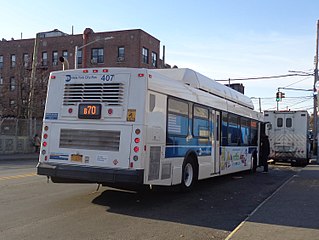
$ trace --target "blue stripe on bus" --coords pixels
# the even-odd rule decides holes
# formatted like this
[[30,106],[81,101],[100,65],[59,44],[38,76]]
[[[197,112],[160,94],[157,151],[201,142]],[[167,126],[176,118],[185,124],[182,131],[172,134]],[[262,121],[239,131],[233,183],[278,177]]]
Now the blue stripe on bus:
[[182,157],[184,157],[185,156],[187,152],[191,150],[196,152],[198,156],[208,156],[212,154],[212,147],[210,146],[166,146],[165,153],[165,158]]

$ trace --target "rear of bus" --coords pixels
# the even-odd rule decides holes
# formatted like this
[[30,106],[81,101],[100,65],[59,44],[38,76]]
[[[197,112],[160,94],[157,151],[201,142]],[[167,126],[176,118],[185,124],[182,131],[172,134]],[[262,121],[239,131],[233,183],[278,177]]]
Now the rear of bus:
[[37,168],[38,174],[50,177],[53,182],[68,183],[101,183],[106,185],[113,183],[120,183],[142,184],[144,175],[142,159],[143,149],[145,97],[147,88],[146,70],[123,68],[95,69],[82,69],[52,72],[49,80],[47,97],[43,123],[42,140],[39,162]]

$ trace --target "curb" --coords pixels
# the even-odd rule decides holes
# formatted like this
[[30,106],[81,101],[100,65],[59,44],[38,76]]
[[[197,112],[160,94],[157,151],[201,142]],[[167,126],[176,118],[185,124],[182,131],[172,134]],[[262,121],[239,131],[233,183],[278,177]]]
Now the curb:
[[288,179],[278,188],[269,196],[260,204],[240,223],[225,239],[226,240],[231,240],[232,238],[240,229],[254,214],[256,212],[265,204],[275,195],[285,186],[294,178],[297,176],[298,176],[299,172],[298,173],[292,176]]
[[8,161],[25,160],[37,160],[39,158],[39,154],[37,153],[28,153],[24,154],[10,154],[0,155],[0,161]]

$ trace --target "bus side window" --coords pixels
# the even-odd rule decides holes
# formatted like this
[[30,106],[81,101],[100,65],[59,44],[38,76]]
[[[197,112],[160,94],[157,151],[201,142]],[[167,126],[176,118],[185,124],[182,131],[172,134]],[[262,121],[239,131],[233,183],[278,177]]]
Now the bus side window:
[[221,133],[221,136],[222,146],[228,146],[228,113],[223,112],[222,115]]
[[246,146],[249,145],[250,128],[250,120],[243,117],[241,117],[241,141],[242,145]]
[[195,106],[194,109],[194,114],[193,123],[194,121],[193,131],[194,137],[205,138],[209,138],[209,113],[208,109],[197,106]]
[[228,121],[228,144],[232,145],[233,146],[240,146],[241,144],[241,135],[239,122],[239,118],[238,116],[233,114],[229,114]]
[[180,137],[184,136],[185,137],[187,136],[188,132],[188,103],[184,101],[182,101],[175,99],[172,98],[168,99],[168,106],[167,123],[167,127],[168,135],[176,135]]

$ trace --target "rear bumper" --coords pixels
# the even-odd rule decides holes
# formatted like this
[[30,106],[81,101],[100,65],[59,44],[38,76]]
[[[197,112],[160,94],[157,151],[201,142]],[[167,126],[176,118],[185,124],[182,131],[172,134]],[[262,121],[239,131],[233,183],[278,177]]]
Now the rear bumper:
[[101,183],[99,184],[118,183],[139,184],[143,184],[143,180],[144,170],[115,169],[103,168],[90,167],[86,166],[72,165],[59,164],[47,163],[39,162],[37,166],[37,175],[44,175],[50,177],[53,182],[62,183]]

